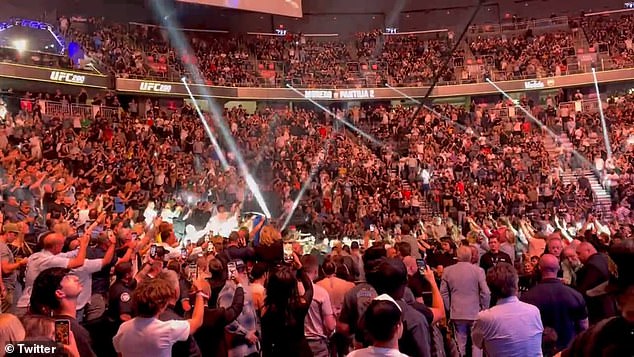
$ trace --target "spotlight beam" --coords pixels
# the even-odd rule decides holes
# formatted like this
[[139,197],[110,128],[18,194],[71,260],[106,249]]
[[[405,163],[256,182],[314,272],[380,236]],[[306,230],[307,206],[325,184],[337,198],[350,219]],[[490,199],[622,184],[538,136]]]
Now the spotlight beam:
[[[514,105],[518,108],[539,127],[547,133],[553,138],[555,142],[558,140],[558,136],[550,129],[536,118],[527,110],[523,106],[519,105]],[[490,84],[500,93],[506,98],[513,102],[513,98],[511,97],[497,85],[492,81],[488,78],[485,80]],[[585,163],[590,164],[590,162],[573,148],[572,153],[582,161]]]
[[599,109],[602,128],[605,146],[606,147],[607,157],[609,160],[612,156],[612,151],[608,133],[607,125],[605,120],[604,111],[603,111],[601,98],[599,90],[597,77],[595,68],[592,65],[592,72],[594,83],[598,104]]
[[325,112],[332,116],[337,120],[352,130],[368,140],[374,144],[378,146],[383,146],[383,144],[372,136],[366,133],[360,129],[346,121],[342,119],[337,115],[331,111],[327,108],[318,103],[312,99],[307,97],[302,93],[298,90],[292,86],[288,84],[286,84],[287,87],[301,96]]
[[185,76],[181,79],[186,89],[188,94],[194,105],[196,111],[210,140],[219,159],[221,163],[223,170],[226,171],[229,166],[225,156],[217,141],[212,132],[205,118],[186,81]]
[[[240,174],[244,177],[246,183],[266,217],[270,218],[271,214],[261,193],[257,184],[249,172],[248,168],[234,140],[230,131],[222,118],[222,112],[218,110],[218,107],[212,99],[212,96],[207,87],[202,87],[205,95],[208,99],[212,113],[211,117],[229,151],[234,154]],[[172,44],[176,49],[178,54],[183,55],[192,53],[191,48],[183,33],[178,29],[177,22],[170,17],[171,14],[168,10],[169,5],[166,0],[153,0],[149,2],[158,18],[163,23],[168,31],[169,38]],[[204,83],[204,79],[199,68],[188,61],[186,66],[192,76],[195,83]]]
[[332,139],[330,138],[322,150],[323,158],[318,161],[312,168],[309,176],[301,187],[300,191],[297,196],[293,202],[290,212],[285,219],[280,229],[281,232],[287,227],[291,220],[295,211],[308,188],[318,171],[323,161],[327,157]]

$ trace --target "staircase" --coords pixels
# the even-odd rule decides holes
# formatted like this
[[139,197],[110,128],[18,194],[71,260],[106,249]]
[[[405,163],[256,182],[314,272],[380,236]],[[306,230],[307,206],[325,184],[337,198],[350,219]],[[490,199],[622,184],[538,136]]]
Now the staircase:
[[556,161],[558,165],[564,168],[564,170],[568,170],[569,167],[566,162],[564,162],[569,153],[571,153],[574,149],[573,145],[565,134],[562,134],[556,138],[554,138],[550,135],[544,134],[543,140],[543,144],[550,157],[551,161]]
[[[588,181],[592,190],[594,199],[593,204],[594,214],[599,218],[607,220],[614,218],[611,211],[611,197],[609,193],[601,184],[598,177],[593,170],[587,169],[579,169],[571,170],[567,164],[565,170],[560,176],[563,184],[568,185],[573,184],[577,185],[580,178],[585,177]],[[548,152],[551,160],[558,160],[561,165],[561,153],[572,153],[574,147],[565,134],[563,134],[557,138],[557,144],[549,134],[544,137],[544,146]]]

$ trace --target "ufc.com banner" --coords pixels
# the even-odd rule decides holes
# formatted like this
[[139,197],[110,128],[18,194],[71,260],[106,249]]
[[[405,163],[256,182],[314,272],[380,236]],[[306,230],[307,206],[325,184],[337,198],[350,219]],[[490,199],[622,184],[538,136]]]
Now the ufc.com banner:
[[110,80],[108,76],[93,74],[62,69],[39,67],[7,63],[0,63],[0,77],[54,83],[65,85],[99,88],[106,89],[110,87]]

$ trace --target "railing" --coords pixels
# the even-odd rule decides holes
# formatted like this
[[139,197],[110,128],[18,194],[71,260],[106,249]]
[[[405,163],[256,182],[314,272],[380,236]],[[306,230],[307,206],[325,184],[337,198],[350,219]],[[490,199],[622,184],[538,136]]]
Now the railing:
[[22,109],[34,108],[36,103],[38,104],[43,115],[54,116],[78,116],[83,118],[88,117],[94,119],[99,117],[112,119],[119,118],[120,108],[97,105],[89,105],[73,103],[66,103],[44,100],[22,100],[21,105]]
[[577,101],[559,102],[559,110],[563,109],[567,109],[570,114],[577,112],[588,113],[595,113],[599,111],[597,98],[585,100]]
[[473,25],[469,27],[468,34],[472,35],[483,34],[495,34],[505,32],[524,31],[530,29],[535,29],[559,26],[567,26],[569,21],[567,16],[565,16],[533,20],[519,22],[496,24]]

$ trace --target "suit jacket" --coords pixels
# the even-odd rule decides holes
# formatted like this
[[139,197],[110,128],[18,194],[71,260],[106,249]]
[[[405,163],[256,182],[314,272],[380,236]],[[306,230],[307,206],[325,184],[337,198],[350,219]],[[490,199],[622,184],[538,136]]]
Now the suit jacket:
[[443,273],[440,291],[444,301],[445,306],[450,312],[450,318],[454,320],[475,320],[477,316],[478,312],[489,307],[491,293],[486,282],[485,273],[483,269],[475,265],[468,262],[460,262],[445,268]]

